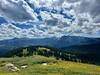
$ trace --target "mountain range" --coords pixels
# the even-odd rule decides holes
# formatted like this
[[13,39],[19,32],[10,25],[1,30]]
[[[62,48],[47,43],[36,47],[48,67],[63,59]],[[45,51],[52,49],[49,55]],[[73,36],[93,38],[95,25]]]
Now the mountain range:
[[42,46],[47,46],[60,49],[72,49],[70,50],[77,49],[81,49],[81,50],[86,47],[85,51],[87,48],[88,50],[88,44],[90,48],[91,43],[92,44],[94,44],[99,47],[100,43],[100,38],[92,38],[77,36],[63,36],[59,38],[54,37],[50,38],[36,38],[32,39],[24,38],[17,38],[6,40],[4,40],[0,41],[0,54],[2,54],[10,50],[11,50],[22,47],[35,46],[39,45]]

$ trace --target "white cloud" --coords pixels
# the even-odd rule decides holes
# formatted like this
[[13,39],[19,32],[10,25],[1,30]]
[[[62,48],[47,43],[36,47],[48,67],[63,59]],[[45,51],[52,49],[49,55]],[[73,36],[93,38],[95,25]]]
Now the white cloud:
[[93,36],[91,35],[96,36],[93,34],[99,33],[100,34],[99,30],[100,32],[99,28],[100,30],[100,3],[99,5],[100,1],[100,0],[67,0],[67,2],[71,3],[72,8],[75,12],[73,13],[75,13],[76,21],[76,27],[74,32],[73,31],[73,35],[75,32],[76,34],[80,33],[83,34],[83,37],[85,33],[86,34]]
[[[21,38],[26,37],[26,38],[43,37],[50,37],[55,36],[57,37],[65,35],[80,35],[84,36],[91,35],[89,36],[95,35],[96,37],[96,34],[100,34],[100,9],[99,0],[64,0],[53,0],[53,3],[52,0],[18,0],[0,0],[0,15],[7,19],[9,22],[9,24],[4,24],[0,25],[0,39],[7,39],[17,37],[17,38]],[[24,29],[19,28],[12,24],[10,22],[12,22],[13,20],[14,23],[18,22],[21,24],[25,23],[29,25],[29,24],[33,26],[32,28]],[[40,7],[44,7],[49,10],[50,10],[50,12],[48,11],[44,11],[40,10],[40,12],[39,17],[40,15],[43,21],[41,22],[37,20],[37,18],[38,14],[35,12],[33,7],[40,9]],[[52,13],[51,11],[54,10],[56,11],[56,13]],[[31,6],[29,5],[30,3],[31,4]],[[28,5],[27,1],[29,3]],[[67,18],[64,17],[66,16]]]
[[33,12],[33,11],[24,0],[0,0],[0,15],[2,16],[9,21],[22,22],[30,20],[35,20],[36,18],[36,17]]
[[81,0],[80,3],[80,5],[76,7],[76,9],[77,13],[81,13],[80,14],[84,13],[88,13],[91,17],[93,20],[93,22],[97,23],[100,22],[100,18],[99,20],[100,16],[100,3],[99,5],[100,1],[100,0]]

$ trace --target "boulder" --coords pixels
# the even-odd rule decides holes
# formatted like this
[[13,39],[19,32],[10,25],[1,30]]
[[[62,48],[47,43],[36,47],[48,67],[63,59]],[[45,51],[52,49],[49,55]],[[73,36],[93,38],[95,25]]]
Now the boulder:
[[8,71],[17,72],[15,71],[19,71],[21,70],[14,65],[15,64],[9,63],[5,65],[5,67]]
[[42,63],[42,65],[46,66],[48,64],[46,63]]
[[24,69],[28,67],[27,65],[22,65],[21,68]]

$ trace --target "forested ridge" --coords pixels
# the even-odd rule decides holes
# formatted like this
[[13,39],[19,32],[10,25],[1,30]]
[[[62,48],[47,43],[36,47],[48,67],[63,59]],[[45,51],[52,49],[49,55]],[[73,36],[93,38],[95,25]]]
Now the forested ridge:
[[69,51],[66,50],[63,50],[59,49],[46,46],[31,46],[27,47],[17,48],[18,49],[8,51],[4,57],[17,57],[15,56],[21,57],[25,57],[35,55],[40,55],[48,57],[53,57],[57,59],[58,60],[63,60],[67,61],[65,60],[70,61],[79,62],[88,63],[95,64],[99,65],[100,63],[100,58],[99,53],[97,53],[89,52],[91,53],[87,52],[79,52],[76,50],[75,52],[70,50],[71,51],[67,50]]

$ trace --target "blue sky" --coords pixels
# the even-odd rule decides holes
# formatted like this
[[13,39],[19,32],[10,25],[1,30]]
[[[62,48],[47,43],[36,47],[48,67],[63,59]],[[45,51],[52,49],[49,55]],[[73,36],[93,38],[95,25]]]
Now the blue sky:
[[0,17],[0,24],[7,23],[7,21],[2,17]]
[[35,38],[52,37],[60,37],[66,35],[91,37],[100,37],[100,0],[63,0],[0,0],[0,40],[10,39],[15,38],[24,38],[22,37],[31,38]]

